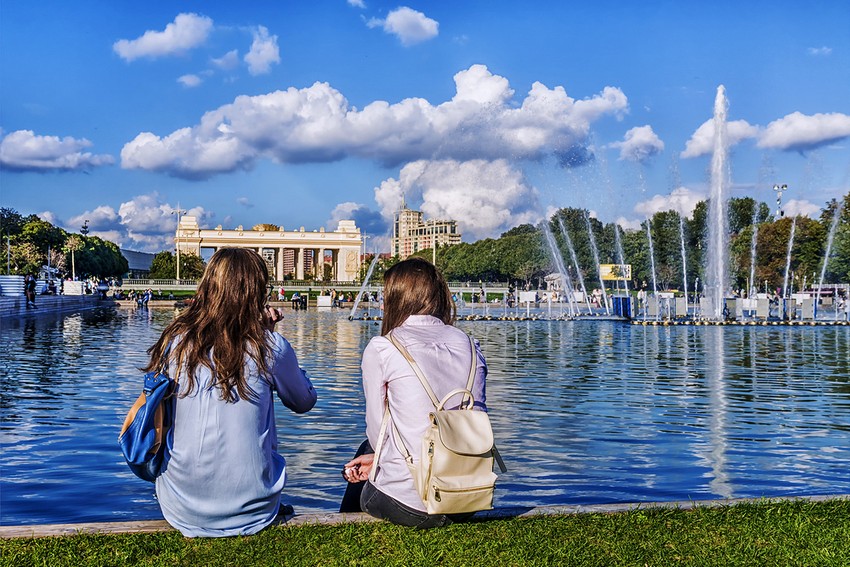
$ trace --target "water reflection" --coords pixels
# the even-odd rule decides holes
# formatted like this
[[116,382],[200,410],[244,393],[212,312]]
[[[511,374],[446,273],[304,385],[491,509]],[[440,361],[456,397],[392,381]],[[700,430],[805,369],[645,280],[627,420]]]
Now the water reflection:
[[[640,327],[605,321],[460,322],[459,326],[478,337],[489,363],[488,400],[497,440],[510,468],[497,485],[497,503],[503,506],[647,501],[837,493],[849,493],[850,437],[850,327]],[[115,441],[124,413],[138,393],[145,351],[174,316],[174,310],[98,310],[63,316],[39,315],[2,323],[0,346],[3,353],[0,380],[0,431],[3,455],[0,520],[5,524],[160,518],[152,486],[133,477],[122,460]],[[302,512],[335,510],[342,491],[339,469],[365,434],[359,368],[361,351],[381,327],[373,321],[347,321],[347,314],[336,310],[288,311],[277,329],[288,337],[321,396],[316,408],[304,416],[278,411],[281,451],[288,459],[289,479],[284,499]]]

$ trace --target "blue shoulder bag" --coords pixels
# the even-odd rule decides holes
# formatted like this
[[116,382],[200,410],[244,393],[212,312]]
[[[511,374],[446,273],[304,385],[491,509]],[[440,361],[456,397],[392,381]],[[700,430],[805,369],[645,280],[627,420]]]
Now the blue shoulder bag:
[[163,471],[168,459],[173,440],[173,433],[172,429],[176,406],[177,381],[171,379],[167,373],[167,361],[170,344],[164,352],[159,369],[144,374],[144,389],[128,412],[119,435],[118,442],[127,463],[134,474],[143,480],[154,482]]

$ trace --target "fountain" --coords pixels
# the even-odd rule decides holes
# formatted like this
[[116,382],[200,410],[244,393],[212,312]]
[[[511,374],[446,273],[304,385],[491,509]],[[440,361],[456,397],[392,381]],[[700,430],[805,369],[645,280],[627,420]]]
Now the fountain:
[[819,283],[815,303],[815,318],[816,318],[820,303],[820,296],[827,267],[831,253],[834,238],[838,225],[841,214],[842,207],[839,204],[835,209],[828,236],[826,249],[823,262],[821,269]]
[[[556,267],[564,285],[565,290],[570,298],[574,295],[569,275],[564,265],[563,260],[547,221],[542,224],[544,234]],[[575,317],[572,300],[568,300],[568,304],[570,309],[570,315]]]
[[791,254],[794,242],[796,229],[796,216],[792,220],[790,233],[787,250],[783,284],[782,296],[783,300],[787,298],[789,294],[788,290],[789,284],[790,267],[791,259]]
[[353,319],[355,316],[357,308],[369,282],[374,269],[380,255],[376,253],[373,258],[372,262],[371,262],[359,291],[353,303],[349,318],[349,319]]
[[714,320],[722,320],[725,306],[725,295],[729,287],[728,252],[728,240],[727,189],[729,185],[728,149],[727,134],[727,115],[728,105],[724,86],[720,85],[717,90],[714,107],[714,143],[711,167],[711,183],[709,201],[707,254],[704,287],[708,308],[704,316]]
[[682,269],[683,279],[683,288],[685,295],[685,306],[687,312],[687,294],[688,290],[687,275],[687,260],[685,244],[684,225],[684,220],[682,215],[679,215],[680,245],[681,244]]
[[753,227],[750,255],[751,264],[750,269],[749,285],[748,293],[750,297],[754,296],[756,288],[755,276],[756,256],[756,252],[759,229],[757,223]]
[[599,278],[603,301],[605,306],[606,315],[610,315],[610,309],[605,286],[600,267],[600,263],[598,251],[593,233],[589,215],[586,212],[585,219],[587,227],[589,240]]
[[[656,316],[657,318],[660,313],[660,307],[658,295],[655,262],[653,241],[651,231],[651,223],[648,218],[646,224],[646,229],[648,241],[649,252],[651,271],[652,286],[653,292],[652,300],[655,306]],[[650,304],[648,300],[646,304]]]
[[583,276],[578,262],[576,253],[570,236],[563,222],[563,218],[558,218],[559,227],[564,238],[574,267],[576,271],[580,286],[588,309],[588,313],[591,315],[592,311]]

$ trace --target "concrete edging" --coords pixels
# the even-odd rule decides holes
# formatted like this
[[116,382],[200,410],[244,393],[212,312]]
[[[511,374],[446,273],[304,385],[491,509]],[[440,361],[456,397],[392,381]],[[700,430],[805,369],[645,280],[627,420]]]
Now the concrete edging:
[[[808,502],[823,502],[837,500],[850,500],[850,494],[839,494],[780,498],[744,498],[696,501],[650,502],[583,505],[522,507],[508,507],[479,512],[473,517],[473,521],[482,521],[513,518],[531,518],[539,516],[566,515],[597,513],[619,513],[642,509],[677,509],[688,510],[702,507],[713,508],[748,503],[810,501]],[[142,521],[31,525],[15,526],[0,526],[0,539],[61,536],[85,534],[116,534],[151,533],[175,531],[165,520],[148,520]],[[288,516],[276,524],[289,526],[312,525],[333,525],[347,523],[364,523],[382,521],[363,513],[326,513]]]

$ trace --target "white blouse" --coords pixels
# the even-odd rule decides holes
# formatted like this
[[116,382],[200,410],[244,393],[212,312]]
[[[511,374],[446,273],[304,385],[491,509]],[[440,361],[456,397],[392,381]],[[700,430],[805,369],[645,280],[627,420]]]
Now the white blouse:
[[[435,408],[407,360],[385,336],[372,338],[364,351],[361,365],[366,406],[366,422],[367,436],[373,448],[377,446],[384,410],[384,400],[388,395],[391,417],[404,443],[418,465],[421,442],[429,425],[428,414]],[[453,389],[466,387],[471,361],[470,343],[466,333],[429,315],[413,315],[391,333],[407,349],[420,367],[439,400]],[[388,426],[374,484],[377,489],[412,508],[425,512],[425,507],[416,490],[409,470],[391,432],[392,428]],[[476,407],[486,411],[485,382],[488,368],[476,340],[476,373],[472,389]],[[456,399],[448,401],[447,407],[458,406],[461,396],[457,394]]]

